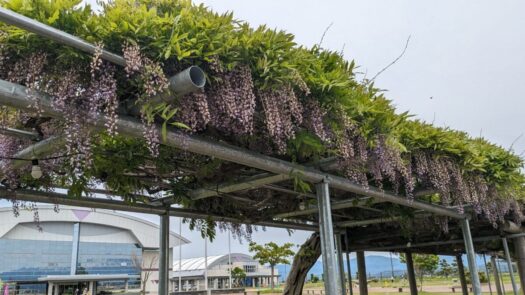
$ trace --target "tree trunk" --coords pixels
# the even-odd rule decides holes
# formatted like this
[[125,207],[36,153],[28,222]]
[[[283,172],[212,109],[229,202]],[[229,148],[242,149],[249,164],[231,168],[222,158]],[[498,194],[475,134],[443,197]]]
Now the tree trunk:
[[276,266],[272,265],[271,266],[271,280],[270,284],[271,283],[270,285],[272,290],[274,289],[274,267]]
[[292,264],[290,273],[289,273],[283,295],[301,295],[303,290],[305,280],[308,272],[319,258],[321,254],[320,239],[319,233],[313,233],[310,238],[305,241],[295,256]]

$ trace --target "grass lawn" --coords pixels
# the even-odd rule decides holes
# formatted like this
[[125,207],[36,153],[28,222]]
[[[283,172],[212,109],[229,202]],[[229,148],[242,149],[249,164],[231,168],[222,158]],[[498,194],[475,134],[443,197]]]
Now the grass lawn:
[[[393,282],[387,279],[380,281],[374,281],[370,280],[368,285],[369,289],[369,295],[409,295],[408,282],[406,279],[398,279]],[[450,289],[453,286],[458,287],[460,286],[459,279],[453,276],[447,278],[443,277],[426,277],[423,282],[423,288],[430,287],[432,291],[442,285],[441,292],[419,292],[422,295],[429,295],[433,294],[438,295],[461,295],[461,290],[456,288],[456,293],[452,293]],[[281,284],[273,290],[266,288],[247,290],[251,293],[254,293],[258,291],[262,294],[282,294],[283,290],[283,285]],[[320,290],[324,289],[324,282],[311,283],[309,282],[305,284],[303,294],[307,294],[306,290]],[[503,281],[508,286],[511,282],[509,274],[503,274]],[[506,288],[506,294],[513,295],[512,289],[509,287]],[[494,278],[491,275],[492,288],[495,294]],[[519,276],[515,275],[516,281],[519,287]],[[484,290],[486,289],[487,283],[482,283]],[[397,288],[403,288],[403,292],[398,292]],[[491,294],[486,291],[481,294]],[[315,294],[320,295],[320,292],[316,291]],[[358,291],[353,293],[358,295]],[[357,279],[353,281],[357,283]],[[380,290],[384,287],[384,291]]]
[[[400,293],[396,292],[391,293],[389,292],[370,292],[367,294],[372,295],[395,295],[393,294],[402,295],[410,295],[410,293],[408,292],[404,292]],[[461,292],[451,293],[453,292],[448,293],[444,293],[440,292],[441,293],[431,292],[418,292],[418,294],[423,295],[461,295]],[[512,290],[511,292],[507,292],[504,294],[509,295],[513,295],[513,294]],[[490,293],[487,292],[486,294],[485,292],[481,294],[485,294],[489,295]]]

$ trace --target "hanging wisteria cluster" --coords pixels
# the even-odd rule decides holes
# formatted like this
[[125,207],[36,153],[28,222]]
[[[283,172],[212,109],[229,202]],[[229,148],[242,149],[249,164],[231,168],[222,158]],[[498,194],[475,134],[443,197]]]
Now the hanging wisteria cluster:
[[335,143],[339,151],[339,162],[345,176],[357,183],[361,184],[363,186],[368,188],[367,170],[368,154],[366,143],[366,141],[359,133],[355,125],[343,116],[340,116],[344,127],[340,130],[336,131]]
[[265,124],[269,135],[276,147],[277,154],[284,154],[286,151],[287,141],[295,136],[296,126],[300,125],[303,121],[302,112],[302,106],[297,97],[293,89],[289,86],[284,86],[277,89],[266,89],[258,91],[258,95],[264,116],[265,116]]
[[[33,53],[28,58],[24,58],[4,64],[4,70],[1,74],[6,80],[27,86],[27,95],[33,99],[32,108],[33,112],[23,115],[26,122],[32,121],[37,123],[27,127],[36,129],[44,139],[53,136],[65,136],[66,152],[69,161],[68,165],[76,175],[80,175],[92,165],[92,142],[94,133],[90,127],[98,119],[100,114],[104,114],[107,119],[106,127],[109,134],[116,135],[116,126],[118,102],[117,89],[117,83],[114,74],[115,69],[100,58],[102,47],[99,46],[90,64],[88,74],[77,69],[64,71],[48,62],[48,56],[42,52]],[[39,119],[44,112],[39,93],[47,93],[51,98],[51,107],[62,115],[64,120],[60,122],[46,118]],[[2,146],[3,157],[11,157],[21,149],[21,145],[16,145],[18,139],[9,137]],[[63,163],[54,159],[43,164],[43,168],[52,162],[58,165]],[[24,125],[23,120],[19,118],[16,123]],[[6,169],[11,175],[17,172]],[[12,149],[15,144],[17,149]]]
[[327,111],[321,108],[319,101],[315,99],[310,98],[304,103],[303,112],[303,126],[309,131],[316,135],[319,139],[325,143],[329,143],[333,139],[333,135],[330,130],[324,122]]
[[[153,61],[142,54],[137,44],[124,44],[123,49],[123,54],[126,61],[125,71],[128,78],[134,78],[139,84],[139,91],[136,95],[137,99],[136,104],[141,105],[148,104],[150,99],[165,92],[169,86],[168,81],[160,64]],[[147,114],[142,106],[141,117],[142,122],[144,125],[144,136],[151,154],[156,158],[159,154],[159,142],[160,142],[158,130],[155,126],[153,118]]]
[[[182,97],[176,105],[179,110],[178,114],[176,118],[187,125],[193,132],[205,130],[208,125],[226,134],[241,135],[239,136],[252,134],[254,126],[255,98],[253,82],[249,68],[245,66],[240,66],[231,71],[226,71],[220,68],[215,69],[218,78],[206,92],[191,93]],[[210,68],[214,69],[212,65]]]
[[473,210],[478,214],[483,214],[496,228],[498,223],[503,221],[505,217],[509,212],[514,215],[514,219],[517,223],[521,223],[522,210],[516,199],[510,198],[502,198],[493,184],[489,185],[481,174],[466,174],[461,171],[459,165],[446,156],[440,156],[429,153],[420,152],[413,155],[413,163],[415,174],[419,183],[424,186],[434,189],[439,195],[444,205],[455,205],[461,213],[464,209],[464,205],[470,204]]

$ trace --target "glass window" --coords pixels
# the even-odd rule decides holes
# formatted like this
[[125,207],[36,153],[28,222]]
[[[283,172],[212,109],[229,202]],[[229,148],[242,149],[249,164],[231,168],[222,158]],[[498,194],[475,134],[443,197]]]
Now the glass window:
[[[0,239],[0,280],[10,282],[37,282],[38,278],[49,275],[66,275],[70,274],[72,247],[72,241],[50,241],[14,240]],[[79,242],[77,274],[119,274],[140,275],[142,260],[142,249],[134,244]],[[113,282],[106,282],[106,286],[111,286],[115,288],[124,286],[123,280]],[[128,282],[131,287],[140,283],[139,279]]]
[[135,246],[135,244],[113,243],[104,243],[82,242],[79,245],[77,270],[77,274],[120,274],[139,275],[142,262],[142,249]]
[[19,281],[34,282],[40,277],[48,275],[58,275],[69,274],[72,249],[72,242],[62,241],[43,241],[21,240],[14,240],[0,239],[0,279],[3,281]]

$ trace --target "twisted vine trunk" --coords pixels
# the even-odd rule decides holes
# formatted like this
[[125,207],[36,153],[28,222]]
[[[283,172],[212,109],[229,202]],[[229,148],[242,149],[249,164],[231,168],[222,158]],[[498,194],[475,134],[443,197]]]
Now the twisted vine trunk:
[[308,272],[318,259],[321,254],[320,239],[319,233],[313,233],[305,242],[301,247],[295,256],[292,264],[290,273],[289,273],[283,295],[301,295],[303,290],[305,280]]

